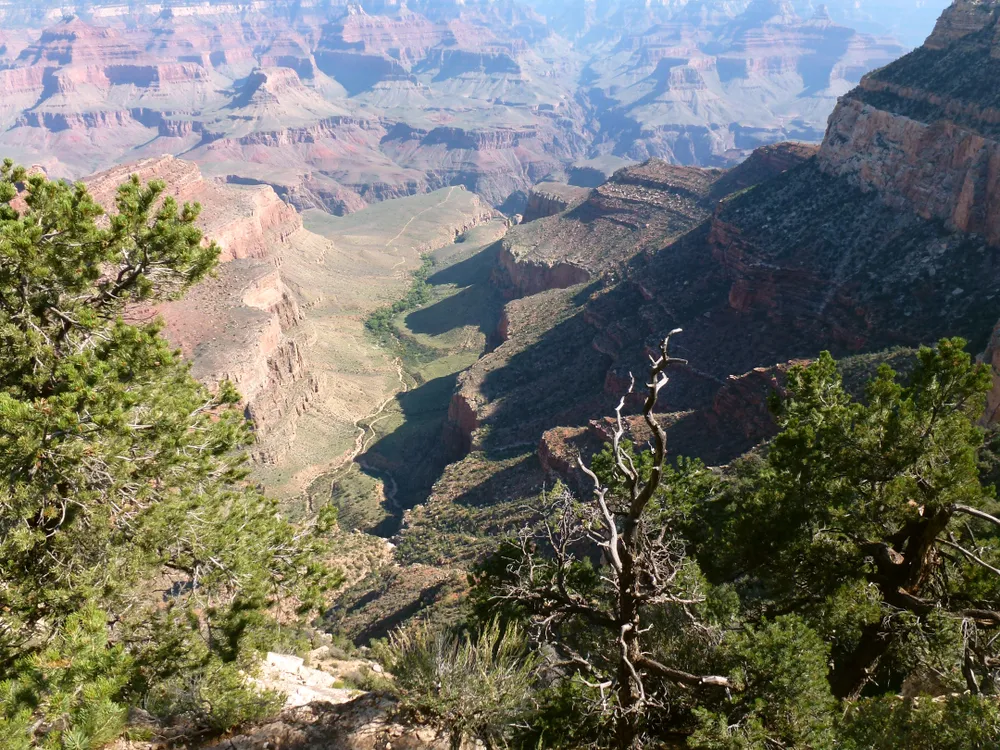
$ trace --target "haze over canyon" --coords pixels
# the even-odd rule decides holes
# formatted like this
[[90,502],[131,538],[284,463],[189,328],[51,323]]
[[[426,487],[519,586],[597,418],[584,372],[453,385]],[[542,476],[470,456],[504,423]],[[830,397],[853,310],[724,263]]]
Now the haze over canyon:
[[837,99],[857,84],[863,74],[897,58],[929,32],[940,7],[924,2],[815,4],[774,0],[708,0],[697,2],[469,2],[441,1],[342,3],[277,1],[252,3],[88,4],[76,6],[14,2],[0,3],[0,152],[26,164],[40,164],[50,176],[76,179],[119,163],[169,154],[197,163],[205,176],[239,184],[267,184],[298,210],[317,208],[340,216],[379,201],[459,185],[510,213],[524,210],[529,189],[544,178],[594,187],[624,164],[654,157],[678,164],[721,167],[738,163],[756,146],[788,139],[819,142]]

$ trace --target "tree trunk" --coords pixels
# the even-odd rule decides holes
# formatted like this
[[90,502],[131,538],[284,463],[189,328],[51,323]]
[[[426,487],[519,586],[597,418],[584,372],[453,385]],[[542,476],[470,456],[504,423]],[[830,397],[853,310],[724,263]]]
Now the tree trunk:
[[858,646],[841,667],[832,673],[830,680],[832,694],[837,698],[852,700],[857,698],[869,680],[873,669],[888,650],[891,642],[889,631],[879,622],[865,626]]
[[633,750],[637,737],[641,694],[634,673],[641,654],[639,643],[639,626],[638,598],[636,594],[636,578],[632,553],[634,547],[628,546],[634,533],[633,524],[629,524],[623,537],[620,553],[622,569],[618,579],[618,606],[620,629],[620,652],[618,670],[618,689],[619,713],[616,723],[616,743],[619,750]]

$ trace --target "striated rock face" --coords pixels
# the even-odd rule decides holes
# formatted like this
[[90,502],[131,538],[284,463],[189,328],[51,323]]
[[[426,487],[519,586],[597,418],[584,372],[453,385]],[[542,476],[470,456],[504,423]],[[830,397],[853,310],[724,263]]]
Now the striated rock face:
[[878,109],[859,100],[849,100],[841,104],[831,119],[830,130],[820,154],[820,163],[825,172],[845,177],[866,191],[874,191],[887,203],[901,210],[912,210],[924,218],[942,220],[953,230],[983,234],[993,244],[1000,244],[1000,143],[948,121],[925,123]]
[[788,170],[798,166],[811,157],[817,155],[818,147],[809,144],[790,142],[774,144],[755,149],[747,159],[721,176],[712,186],[711,195],[720,199],[764,182]]
[[954,0],[953,4],[940,17],[931,35],[927,39],[923,47],[933,50],[942,50],[947,48],[952,42],[979,31],[994,21],[997,8],[996,3],[991,0]]
[[141,51],[113,29],[91,25],[77,18],[71,18],[44,30],[37,42],[23,49],[18,58],[18,62],[32,65],[43,63],[64,65],[75,64],[127,63],[141,58]]
[[461,455],[473,450],[473,439],[475,432],[479,426],[477,415],[476,395],[463,389],[461,379],[449,405],[447,426],[449,434],[454,436],[455,448]]
[[[865,191],[872,191],[892,207],[915,212],[923,218],[942,220],[953,230],[983,234],[992,245],[1000,242],[1000,110],[994,106],[995,93],[977,83],[983,77],[1000,70],[1000,61],[995,60],[996,6],[990,3],[958,4],[946,13],[927,46],[896,64],[865,79],[859,88],[846,97],[831,116],[830,127],[820,153],[820,165],[826,173],[844,177]],[[965,23],[967,6],[973,6],[974,22]]]
[[[300,218],[291,207],[281,201],[269,187],[232,187],[203,177],[196,165],[168,156],[121,166],[88,178],[85,182],[97,201],[111,208],[117,186],[134,174],[144,181],[163,180],[176,200],[202,205],[199,224],[208,240],[214,241],[221,247],[219,274],[197,286],[182,301],[162,303],[155,310],[134,312],[139,319],[155,313],[164,319],[166,336],[193,362],[192,373],[211,387],[223,380],[231,380],[241,393],[259,439],[272,437],[275,433],[294,434],[296,419],[303,414],[318,391],[318,381],[309,371],[299,344],[290,335],[305,317],[280,273],[282,254],[292,246],[291,237],[302,230]],[[281,454],[272,449],[251,451],[255,460],[267,462],[279,461]]]
[[[839,96],[857,83],[863,74],[900,56],[905,49],[894,41],[857,33],[821,14],[812,18],[798,17],[790,5],[754,2],[734,4],[684,4],[660,23],[650,24],[646,17],[658,15],[652,7],[632,10],[613,53],[591,63],[591,97],[602,103],[606,98],[615,102],[601,124],[623,134],[616,151],[638,160],[653,157],[688,165],[723,165],[765,143],[798,138],[820,140],[826,117]],[[585,26],[588,41],[613,33],[619,18],[601,18],[602,9],[594,9]],[[762,114],[759,104],[787,118],[779,122]],[[802,81],[803,87],[789,97],[788,81]],[[746,102],[746,117],[734,117]]]
[[521,254],[520,247],[504,242],[498,257],[498,269],[497,278],[502,279],[501,283],[511,288],[514,295],[527,296],[551,289],[563,289],[589,280],[592,276],[586,267],[570,262],[533,258],[526,254]]
[[301,219],[294,209],[282,201],[270,187],[231,188],[204,177],[196,164],[168,156],[164,156],[114,168],[85,179],[88,188],[98,201],[105,205],[112,205],[116,188],[134,174],[145,182],[156,179],[162,180],[167,184],[169,193],[181,202],[198,203],[203,207],[198,222],[207,236],[221,247],[220,261],[224,263],[235,259],[267,257],[292,234],[302,228]]
[[535,186],[529,191],[527,203],[523,216],[525,222],[558,214],[584,201],[589,194],[589,189],[577,187],[551,182],[545,182]]
[[716,201],[728,191],[739,189],[799,163],[811,153],[808,148],[785,145],[770,149],[774,156],[758,156],[730,172],[673,166],[657,160],[619,170],[608,182],[589,192],[581,203],[576,198],[570,208],[567,191],[563,191],[569,211],[516,227],[505,237],[495,281],[515,296],[525,296],[549,289],[568,287],[614,271],[637,253],[658,248],[709,217]]
[[483,1],[335,4],[276,2],[239,6],[229,3],[117,4],[102,0],[77,7],[13,0],[0,6],[0,21],[6,41],[0,40],[0,150],[27,163],[45,163],[51,174],[72,179],[118,164],[167,153],[197,162],[209,175],[271,186],[294,206],[344,214],[380,201],[461,184],[509,213],[523,212],[533,184],[569,174],[593,184],[602,170],[573,165],[610,158],[634,162],[652,157],[689,165],[731,165],[756,146],[790,137],[819,140],[822,123],[837,100],[865,72],[903,52],[896,42],[858,33],[823,16],[803,18],[746,3],[656,3],[641,7],[618,0],[582,11],[556,0],[545,17],[528,8]]

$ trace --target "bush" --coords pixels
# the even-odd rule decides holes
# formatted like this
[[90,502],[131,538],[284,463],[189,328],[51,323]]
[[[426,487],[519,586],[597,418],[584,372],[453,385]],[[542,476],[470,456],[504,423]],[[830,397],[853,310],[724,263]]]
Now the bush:
[[[320,526],[307,533],[279,516],[277,503],[246,481],[250,469],[244,449],[252,437],[234,388],[225,382],[213,393],[191,376],[190,367],[160,334],[161,323],[127,324],[129,305],[175,299],[208,274],[217,261],[218,246],[205,244],[195,224],[200,207],[176,204],[159,181],[144,186],[135,176],[117,190],[116,212],[106,219],[84,187],[28,175],[7,160],[0,168],[0,476],[0,647],[0,731],[5,746],[88,748],[104,745],[123,730],[128,709],[151,701],[175,718],[194,719],[215,730],[273,708],[275,700],[252,695],[243,677],[278,633],[271,611],[276,601],[300,603],[304,612],[321,604],[337,577],[321,562],[330,555]],[[180,685],[198,686],[191,701],[164,700]]]
[[376,655],[394,677],[394,690],[403,708],[415,718],[437,724],[450,734],[453,746],[458,747],[465,736],[475,737],[490,747],[505,745],[533,708],[532,698],[538,675],[538,657],[528,649],[527,640],[519,627],[511,626],[505,632],[495,620],[475,638],[433,630],[425,621],[394,632],[389,641],[376,649]]
[[122,646],[109,646],[104,614],[93,606],[80,613],[70,616],[62,630],[46,649],[23,659],[14,670],[17,677],[0,683],[0,745],[7,750],[27,750],[31,748],[65,748],[69,750],[86,750],[101,747],[117,738],[124,728],[127,714],[125,691],[132,673],[133,661]]
[[755,629],[737,634],[725,648],[736,688],[718,713],[703,707],[695,710],[701,725],[689,742],[690,747],[705,750],[764,750],[771,747],[821,748],[832,747],[833,710],[835,705],[827,680],[829,648],[818,635],[796,616],[784,616]]
[[975,696],[966,694],[950,696],[946,699],[934,699],[929,696],[911,699],[889,696],[862,700],[849,708],[842,723],[843,747],[848,750],[895,750],[900,747],[909,750],[989,750],[1000,746],[1000,705],[995,696]]
[[430,301],[432,286],[426,282],[435,264],[432,258],[425,256],[421,266],[413,272],[411,285],[404,297],[390,305],[379,308],[370,314],[365,322],[366,328],[373,334],[380,338],[393,336],[393,320],[397,315],[417,308]]

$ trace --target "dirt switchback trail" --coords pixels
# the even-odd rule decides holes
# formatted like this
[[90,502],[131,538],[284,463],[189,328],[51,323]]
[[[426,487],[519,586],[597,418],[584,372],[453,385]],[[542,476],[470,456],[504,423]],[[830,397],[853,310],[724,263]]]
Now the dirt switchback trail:
[[389,404],[401,394],[408,392],[408,386],[405,380],[401,362],[398,357],[394,362],[400,389],[392,392],[385,398],[373,412],[354,421],[354,426],[358,433],[355,438],[354,448],[349,456],[343,459],[328,472],[331,476],[331,481],[335,481],[339,472],[346,467],[348,471],[360,454],[364,452],[370,443],[377,435],[374,425],[391,415],[384,413]]

